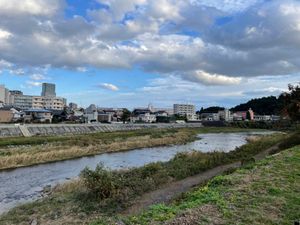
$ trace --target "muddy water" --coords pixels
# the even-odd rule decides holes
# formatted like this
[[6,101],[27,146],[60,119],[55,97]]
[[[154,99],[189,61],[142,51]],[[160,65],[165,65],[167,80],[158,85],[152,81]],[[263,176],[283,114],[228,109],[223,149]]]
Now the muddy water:
[[152,162],[163,161],[167,161],[174,157],[177,152],[186,152],[194,150],[203,152],[218,151],[228,152],[246,143],[246,138],[251,135],[258,135],[267,134],[271,132],[242,132],[240,133],[217,133],[199,134],[198,136],[200,139],[184,145],[138,149],[125,152],[113,153],[97,155],[92,157],[84,157],[77,159],[39,165],[0,172],[0,214],[18,205],[35,200],[41,197],[41,194],[44,187],[50,185],[52,186],[78,176],[80,172],[87,166],[94,169],[98,163],[102,163],[107,167],[111,169],[117,169],[135,167],[139,167]]

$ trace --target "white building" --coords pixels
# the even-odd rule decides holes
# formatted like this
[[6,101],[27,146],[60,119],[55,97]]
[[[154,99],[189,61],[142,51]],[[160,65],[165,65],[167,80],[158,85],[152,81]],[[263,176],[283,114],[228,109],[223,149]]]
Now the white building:
[[6,89],[4,85],[0,85],[0,102],[4,103],[5,104],[9,104],[9,90],[7,88]]
[[195,105],[187,104],[175,104],[173,105],[174,113],[174,114],[181,115],[186,115],[195,114]]
[[33,106],[33,96],[27,95],[14,95],[16,96],[12,96],[12,100],[11,104],[14,106],[23,110],[31,109]]
[[223,110],[222,110],[218,112],[219,116],[219,119],[225,121],[232,121],[233,119],[233,117],[231,111],[229,109],[225,109]]
[[63,110],[65,106],[65,103],[64,98],[48,96],[46,97],[42,97],[43,107],[44,108],[48,109]]
[[201,113],[200,116],[201,120],[206,121],[220,121],[220,117],[219,113]]
[[84,118],[85,116],[85,121],[88,123],[94,122],[98,122],[98,112],[97,107],[93,104],[92,104],[87,108],[85,109]]
[[130,121],[134,123],[138,122],[143,123],[152,123],[156,122],[156,115],[154,114],[152,114],[148,112],[147,112],[143,114],[139,114],[137,115],[131,116]]

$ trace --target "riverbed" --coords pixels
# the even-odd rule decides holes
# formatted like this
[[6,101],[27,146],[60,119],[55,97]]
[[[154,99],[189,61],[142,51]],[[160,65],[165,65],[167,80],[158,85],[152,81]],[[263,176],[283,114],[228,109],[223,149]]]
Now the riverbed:
[[167,161],[174,157],[179,152],[199,151],[206,152],[219,151],[228,152],[247,143],[246,138],[255,135],[260,135],[269,134],[272,132],[240,132],[236,133],[215,133],[199,134],[196,141],[183,145],[179,145],[160,147],[138,149],[122,152],[110,153],[76,159],[38,165],[0,172],[0,214],[18,205],[28,202],[36,200],[42,197],[42,192],[45,186],[53,186],[78,176],[85,167],[95,168],[97,164],[101,163],[106,167],[110,169],[123,169],[135,167],[139,167],[152,162],[163,161]]

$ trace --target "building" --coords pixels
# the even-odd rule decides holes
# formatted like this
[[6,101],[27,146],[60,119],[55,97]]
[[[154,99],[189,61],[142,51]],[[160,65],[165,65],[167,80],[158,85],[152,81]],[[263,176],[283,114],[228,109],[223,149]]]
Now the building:
[[45,96],[50,97],[48,96],[52,97],[56,97],[56,95],[55,88],[56,90],[55,84],[49,83],[43,83],[42,86],[42,91],[41,96]]
[[223,110],[222,110],[218,112],[219,116],[219,119],[223,121],[232,121],[233,119],[233,117],[230,110],[229,109],[225,109]]
[[52,112],[48,110],[42,109],[29,109],[24,111],[25,115],[24,118],[24,122],[30,122],[51,123],[52,121]]
[[237,121],[244,120],[252,120],[250,121],[254,120],[254,113],[252,109],[251,108],[247,111],[239,111],[234,113],[233,116],[233,120]]
[[76,110],[78,107],[79,106],[75,103],[71,102],[69,104],[69,108],[72,110]]
[[13,112],[9,109],[4,108],[0,108],[0,123],[7,123],[12,122],[13,118]]
[[[58,97],[49,96],[45,97],[42,97],[42,104],[43,104],[41,108],[50,109],[59,110],[63,110],[65,106],[65,103],[64,98]],[[40,101],[39,99],[38,101]]]
[[102,123],[111,123],[112,121],[112,117],[113,119],[112,114],[100,113],[98,113],[98,114],[98,121]]
[[5,104],[9,104],[9,90],[7,88],[6,89],[4,85],[0,85],[0,102],[4,103]]
[[133,110],[132,114],[130,118],[130,121],[134,123],[152,123],[156,122],[156,115],[152,113],[150,109],[140,109],[142,108]]
[[98,112],[97,107],[93,104],[91,104],[87,109],[86,107],[85,112],[84,114],[85,120],[87,123],[98,122]]
[[187,104],[175,104],[173,105],[174,113],[175,114],[180,115],[184,115],[195,114],[195,105]]
[[166,112],[170,117],[170,115],[174,115],[174,109],[172,108],[154,108],[154,112],[156,112],[154,113],[163,111]]
[[156,117],[155,115],[148,112],[146,113],[140,114],[131,116],[130,121],[134,123],[155,123],[156,121]]
[[15,96],[22,96],[23,94],[23,92],[18,90],[9,90],[9,103],[7,104],[12,105],[13,105],[15,101]]
[[278,121],[282,118],[280,116],[274,115],[254,115],[254,121]]
[[53,84],[44,83],[43,85],[42,96],[40,96],[24,95],[22,91],[16,90],[12,90],[10,91],[3,86],[5,85],[0,85],[0,102],[2,102],[7,105],[11,105],[22,110],[35,109],[44,109],[63,110],[66,105],[66,99],[61,97],[56,97],[55,89],[55,85]]
[[201,113],[200,115],[200,119],[204,121],[220,121],[220,114],[218,113],[212,113],[208,112],[210,113]]
[[14,94],[13,99],[12,105],[23,110],[25,110],[33,108],[33,96],[27,95],[15,95]]

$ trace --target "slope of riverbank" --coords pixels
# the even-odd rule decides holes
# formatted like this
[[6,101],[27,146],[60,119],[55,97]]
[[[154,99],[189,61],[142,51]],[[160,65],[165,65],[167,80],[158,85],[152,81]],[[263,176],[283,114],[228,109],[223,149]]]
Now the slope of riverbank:
[[[146,192],[160,188],[164,185],[205,171],[218,165],[226,164],[232,162],[243,160],[244,161],[272,146],[287,136],[280,134],[276,134],[248,144],[230,153],[195,153],[185,155],[181,154],[170,161],[165,163],[155,163],[144,167],[122,172],[106,172],[102,170],[94,171],[86,171],[85,179],[81,179],[58,187],[46,198],[33,203],[18,207],[12,210],[7,214],[0,217],[0,222],[4,224],[28,224],[31,220],[36,219],[41,224],[87,224],[92,220],[99,218],[107,218],[107,216],[117,213],[122,213],[125,208],[136,203],[136,198]],[[108,182],[115,187],[108,196],[112,197],[99,198],[98,191],[103,191],[103,187],[97,187],[97,182],[94,190],[92,186],[86,186],[90,175],[97,175],[98,171],[105,178],[113,177],[113,183]],[[90,183],[93,185],[93,178]]]
[[101,219],[91,225],[118,224],[121,220],[123,224],[130,225],[162,224],[166,225],[199,224],[206,224],[210,225],[219,224],[255,224],[259,225],[272,224],[284,224],[289,225],[300,219],[300,145],[291,149],[286,150],[257,163],[251,164],[228,175],[218,176],[214,178],[205,185],[194,189],[194,190],[179,197],[170,204],[160,204],[152,206],[150,209],[141,214],[124,218],[115,218]]
[[179,129],[150,129],[130,131],[115,132],[97,133],[81,135],[65,136],[57,136],[41,137],[37,136],[28,138],[21,137],[15,138],[0,138],[0,169],[8,169],[38,164],[82,157],[111,152],[124,151],[139,148],[160,146],[182,144],[195,140],[197,134],[211,132],[227,132],[250,131],[252,129],[222,128],[183,128]]

